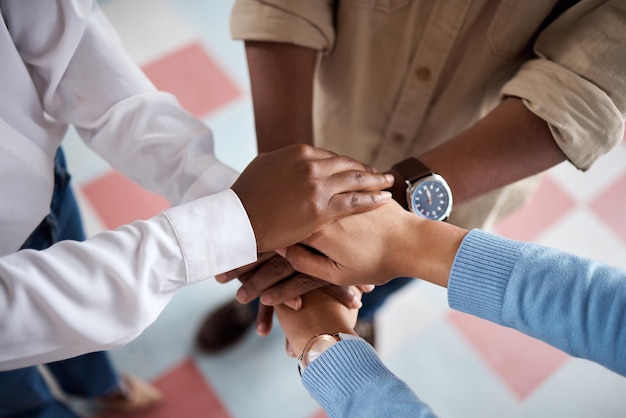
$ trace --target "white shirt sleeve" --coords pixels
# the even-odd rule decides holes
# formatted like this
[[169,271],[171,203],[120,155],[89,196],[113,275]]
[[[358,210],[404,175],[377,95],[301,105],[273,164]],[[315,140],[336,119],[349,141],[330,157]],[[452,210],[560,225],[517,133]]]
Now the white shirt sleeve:
[[55,121],[74,125],[86,144],[120,172],[150,190],[166,196],[173,205],[231,187],[238,173],[215,158],[212,132],[206,125],[183,109],[171,94],[159,92],[127,54],[117,34],[94,0],[65,0],[61,1],[37,0],[2,0],[2,12],[12,39],[33,80],[45,112]]
[[232,190],[227,190],[168,210],[146,221],[138,221],[113,231],[103,232],[83,242],[63,241],[43,251],[25,250],[0,258],[0,369],[11,369],[58,360],[122,345],[132,340],[157,318],[177,289],[255,261],[256,257],[256,244],[253,231],[241,202]]

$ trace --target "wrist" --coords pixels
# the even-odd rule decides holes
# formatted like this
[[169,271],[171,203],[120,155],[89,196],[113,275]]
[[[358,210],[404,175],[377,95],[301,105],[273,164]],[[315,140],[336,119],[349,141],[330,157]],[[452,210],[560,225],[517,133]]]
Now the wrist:
[[329,349],[339,342],[352,339],[357,340],[361,338],[357,335],[353,334],[342,333],[338,333],[328,334],[329,333],[314,335],[306,344],[301,354],[298,358],[298,371],[302,377],[303,370]]
[[293,335],[287,335],[287,338],[294,352],[297,356],[301,355],[306,345],[318,335],[329,334],[335,334],[339,333],[357,336],[357,335],[353,329],[343,326],[325,325],[327,326],[315,327],[308,327],[302,332],[297,333]]
[[462,228],[443,222],[417,219],[411,232],[412,243],[407,246],[415,257],[406,257],[412,277],[416,277],[443,287],[447,287],[450,272],[455,256],[462,241],[468,231]]
[[355,334],[353,328],[356,321],[356,310],[350,310],[341,303],[323,291],[317,289],[302,295],[302,308],[296,312],[283,304],[275,306],[275,312],[283,330],[295,354],[299,356],[308,341],[316,335],[327,333],[340,333]]

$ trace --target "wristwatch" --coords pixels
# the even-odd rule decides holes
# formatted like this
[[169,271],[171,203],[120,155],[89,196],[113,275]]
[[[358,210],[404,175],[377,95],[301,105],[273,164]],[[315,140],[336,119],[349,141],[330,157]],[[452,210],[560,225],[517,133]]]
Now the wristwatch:
[[451,213],[453,200],[451,190],[443,177],[433,172],[416,158],[412,157],[398,163],[393,166],[391,171],[397,179],[404,180],[405,185],[397,184],[391,189],[394,199],[406,209],[422,217],[432,220],[436,220],[445,221]]
[[362,339],[356,335],[349,334],[339,332],[341,333],[329,334],[317,334],[308,341],[304,348],[302,353],[298,359],[298,370],[301,377],[305,368],[327,350],[339,341]]

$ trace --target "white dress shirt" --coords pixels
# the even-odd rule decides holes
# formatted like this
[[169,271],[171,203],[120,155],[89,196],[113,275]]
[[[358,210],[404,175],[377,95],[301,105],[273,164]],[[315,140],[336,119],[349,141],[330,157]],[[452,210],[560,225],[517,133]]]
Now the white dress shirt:
[[[138,335],[159,315],[176,289],[257,260],[255,236],[243,206],[230,187],[238,173],[215,159],[211,130],[180,107],[175,98],[156,89],[123,50],[120,40],[94,1],[0,0],[0,237],[0,369],[8,369],[71,357],[79,354],[122,345]],[[83,243],[64,241],[44,251],[17,250],[49,211],[53,187],[53,158],[69,124],[74,125],[86,144],[116,169],[148,189],[166,196],[176,206],[146,221],[141,221],[96,235]]]

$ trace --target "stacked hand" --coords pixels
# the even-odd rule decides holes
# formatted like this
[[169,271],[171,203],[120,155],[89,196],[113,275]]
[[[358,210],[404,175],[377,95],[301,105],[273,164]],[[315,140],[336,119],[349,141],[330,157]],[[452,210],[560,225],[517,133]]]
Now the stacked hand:
[[280,251],[294,269],[305,274],[322,277],[329,282],[341,286],[365,283],[379,285],[397,277],[416,277],[446,287],[451,267],[460,244],[468,231],[445,222],[427,220],[406,211],[393,201],[373,211],[344,218],[332,224],[298,244]]
[[[389,187],[394,179],[382,177],[358,162],[307,146],[295,146],[261,156],[249,166],[260,173],[258,167],[273,167],[275,174],[282,176],[274,183],[276,187],[252,187],[261,177],[233,186],[249,213],[260,249],[277,249],[283,257],[278,257],[274,251],[261,253],[256,263],[218,276],[218,281],[226,282],[238,277],[242,284],[236,297],[240,302],[247,303],[260,296],[261,301],[256,331],[262,336],[270,332],[273,306],[284,304],[295,310],[305,307],[308,291],[318,295],[320,291],[348,308],[360,308],[360,293],[399,276],[420,277],[445,286],[451,264],[459,244],[466,231],[441,222],[424,220],[406,211],[379,191],[381,187]],[[279,188],[289,195],[284,200],[278,193]],[[284,205],[277,205],[275,199],[283,201]],[[279,243],[286,243],[285,248],[280,248]],[[351,285],[361,286],[356,291]],[[298,224],[298,218],[307,220]],[[281,158],[287,161],[279,165]]]
[[[269,251],[294,244],[310,236],[325,226],[345,216],[374,209],[390,200],[390,193],[382,190],[390,187],[393,183],[393,176],[377,173],[372,169],[348,157],[338,156],[332,152],[305,145],[293,145],[270,153],[262,154],[252,161],[232,187],[246,210],[256,237],[259,259],[256,263],[218,276],[218,281],[225,282],[237,277],[244,284],[238,295],[238,300],[243,303],[249,302],[260,295],[265,289],[275,286],[272,294],[263,298],[257,321],[257,332],[263,336],[271,330],[272,309],[267,307],[284,301],[297,310],[301,305],[300,295],[313,289],[324,287],[327,292],[350,307],[360,307],[360,301],[350,289],[332,286],[328,282],[295,272],[285,260]],[[283,280],[286,285],[276,285]],[[276,300],[271,300],[271,295],[276,295]]]
[[[358,309],[350,309],[328,294],[318,289],[303,295],[303,304],[302,309],[296,311],[284,305],[275,306],[276,315],[287,340],[286,350],[289,355],[293,357],[299,356],[307,342],[316,335],[325,333],[332,334],[339,332],[351,334],[355,334],[354,329],[357,319]],[[360,293],[357,288],[353,290],[360,299]]]
[[305,145],[293,145],[273,152],[260,155],[251,162],[231,188],[237,194],[246,210],[255,234],[259,253],[270,251],[297,243],[313,234],[329,223],[348,215],[373,209],[382,205],[391,198],[391,194],[383,190],[393,185],[393,176],[377,173],[370,168],[348,157],[338,156],[332,152]]
[[260,296],[259,311],[257,317],[257,333],[262,336],[268,335],[271,330],[273,311],[273,306],[283,304],[294,310],[299,310],[303,305],[302,295],[318,288],[350,309],[357,309],[361,307],[360,293],[373,290],[373,286],[359,286],[358,288],[337,286],[318,278],[301,273],[295,270],[287,260],[273,252],[260,254],[257,262],[217,276],[217,281],[225,283],[237,278],[242,284],[237,293],[237,300],[241,303],[248,303]]
[[[270,253],[261,255],[257,263],[217,276],[217,280],[224,283],[238,277],[242,284],[236,295],[239,302],[247,303],[260,296],[261,301],[257,323],[257,334],[266,336],[272,328],[272,307],[285,303],[293,309],[299,309],[305,305],[301,296],[315,289],[320,289],[349,308],[361,307],[360,291],[370,291],[374,284],[381,284],[404,274],[401,262],[405,255],[390,256],[389,249],[401,240],[408,223],[417,220],[416,216],[409,213],[392,201],[374,210],[343,218],[326,226],[299,244],[280,251],[285,258]],[[358,293],[351,285],[359,285]]]

